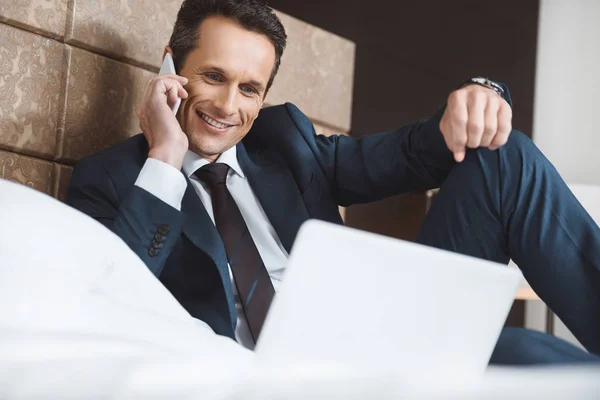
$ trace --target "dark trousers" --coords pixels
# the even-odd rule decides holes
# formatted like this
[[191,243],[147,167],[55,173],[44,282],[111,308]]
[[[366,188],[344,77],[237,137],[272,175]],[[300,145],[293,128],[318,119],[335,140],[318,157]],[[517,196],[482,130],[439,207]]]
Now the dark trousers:
[[496,151],[481,149],[469,151],[464,161],[453,168],[437,195],[418,235],[417,242],[427,245],[506,264],[512,258],[537,294],[566,325],[589,352],[588,353],[552,336],[524,329],[504,328],[491,360],[495,364],[515,364],[563,363],[593,361],[600,362],[600,229],[570,191],[555,169],[528,137],[514,130],[507,144]]

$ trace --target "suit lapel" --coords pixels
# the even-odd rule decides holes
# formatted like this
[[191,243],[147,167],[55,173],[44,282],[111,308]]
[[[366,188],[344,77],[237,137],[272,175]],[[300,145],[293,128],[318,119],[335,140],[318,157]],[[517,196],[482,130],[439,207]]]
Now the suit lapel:
[[237,148],[238,162],[248,179],[251,187],[286,250],[290,252],[300,225],[310,218],[292,174],[288,167],[278,154],[274,151],[258,152],[247,151],[243,143],[238,143]]

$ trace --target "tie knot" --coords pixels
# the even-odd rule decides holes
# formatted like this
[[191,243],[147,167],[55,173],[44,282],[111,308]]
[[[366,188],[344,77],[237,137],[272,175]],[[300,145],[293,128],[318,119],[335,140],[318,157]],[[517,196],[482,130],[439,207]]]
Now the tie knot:
[[229,169],[229,165],[222,163],[211,163],[202,167],[195,172],[196,177],[207,184],[212,187],[218,184],[225,184],[227,176]]

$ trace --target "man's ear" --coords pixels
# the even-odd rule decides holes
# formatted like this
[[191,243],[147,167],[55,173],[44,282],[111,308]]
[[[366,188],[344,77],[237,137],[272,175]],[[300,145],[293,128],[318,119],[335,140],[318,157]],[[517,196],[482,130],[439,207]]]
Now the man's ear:
[[179,67],[178,62],[179,61],[175,60],[174,54],[169,45],[165,46],[163,53],[162,60],[164,60],[166,54],[168,53],[172,56],[175,68],[177,74],[179,74]]
[[169,54],[173,55],[172,49],[167,45],[168,46],[165,46],[162,57],[164,60],[164,58],[167,53],[171,53]]
[[257,113],[254,117],[252,121],[254,122],[258,117],[259,116],[262,109],[266,106],[264,102],[265,101],[261,102],[261,105],[257,112]]

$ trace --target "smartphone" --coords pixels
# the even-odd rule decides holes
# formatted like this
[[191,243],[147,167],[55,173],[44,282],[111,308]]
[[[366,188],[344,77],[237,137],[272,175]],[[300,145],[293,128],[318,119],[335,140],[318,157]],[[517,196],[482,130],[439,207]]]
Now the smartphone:
[[[174,61],[171,54],[167,52],[163,60],[159,73],[159,75],[170,74],[176,74],[175,66],[174,65]],[[181,98],[178,97],[176,103],[173,105],[172,110],[175,116],[181,103]]]

